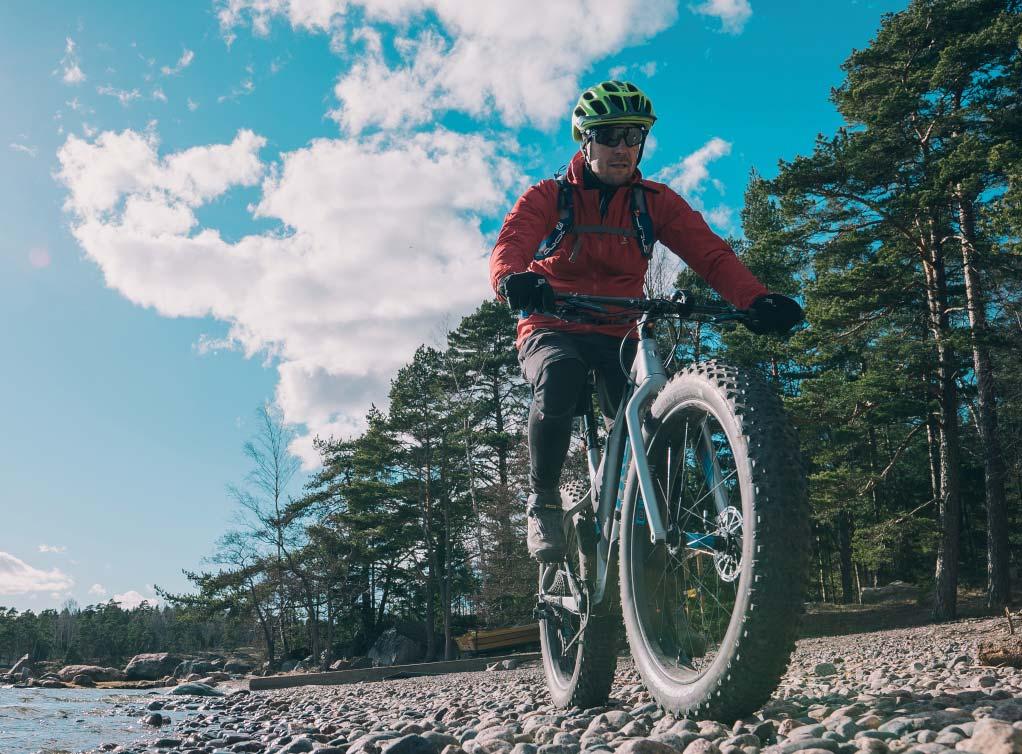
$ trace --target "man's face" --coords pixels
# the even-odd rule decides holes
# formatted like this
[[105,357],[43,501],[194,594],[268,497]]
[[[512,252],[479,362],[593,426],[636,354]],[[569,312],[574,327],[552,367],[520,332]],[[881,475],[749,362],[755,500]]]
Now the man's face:
[[630,180],[636,169],[641,143],[634,146],[628,146],[623,139],[615,146],[609,146],[599,143],[594,139],[590,139],[585,147],[588,151],[589,165],[594,174],[602,181],[607,184],[616,186],[625,184]]

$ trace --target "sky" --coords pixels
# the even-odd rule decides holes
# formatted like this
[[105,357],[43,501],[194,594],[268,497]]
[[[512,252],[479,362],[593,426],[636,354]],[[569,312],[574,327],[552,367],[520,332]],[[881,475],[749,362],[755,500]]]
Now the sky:
[[423,342],[433,345],[489,295],[486,261],[501,220],[522,190],[566,164],[573,152],[568,115],[582,88],[608,78],[631,79],[650,95],[658,116],[640,169],[681,193],[721,235],[739,235],[742,194],[751,170],[773,177],[779,161],[811,152],[817,133],[831,133],[841,122],[828,98],[850,51],[868,44],[885,12],[902,10],[906,1],[843,0],[822,4],[791,0],[555,0],[189,0],[177,3],[6,0],[0,7],[0,308],[4,344],[0,374],[0,605],[38,611],[74,598],[81,606],[116,598],[126,606],[190,587],[182,571],[206,568],[218,537],[236,525],[237,509],[226,491],[249,471],[241,447],[255,430],[255,413],[265,402],[277,405],[298,433],[292,449],[309,473],[318,463],[312,439],[357,433],[371,403],[385,408],[389,380]]

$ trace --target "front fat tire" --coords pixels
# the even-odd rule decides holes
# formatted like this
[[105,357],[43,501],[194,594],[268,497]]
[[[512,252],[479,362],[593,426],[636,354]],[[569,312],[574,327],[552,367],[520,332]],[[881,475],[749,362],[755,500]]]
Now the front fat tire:
[[809,540],[808,508],[804,475],[797,436],[784,413],[780,400],[767,381],[716,361],[706,361],[689,367],[676,375],[656,398],[646,423],[648,444],[672,414],[692,405],[711,413],[725,432],[732,449],[739,482],[743,523],[742,562],[734,609],[716,654],[700,676],[683,682],[665,672],[645,640],[630,566],[637,537],[631,524],[642,501],[639,492],[626,497],[622,512],[620,571],[622,610],[627,637],[638,672],[656,702],[668,712],[689,717],[734,720],[751,714],[768,700],[786,669],[793,650],[803,605],[803,587]]
[[[562,708],[576,707],[587,708],[603,705],[607,701],[613,682],[622,632],[616,580],[617,569],[611,564],[605,598],[602,604],[593,610],[579,645],[571,648],[575,660],[569,663],[569,673],[558,660],[560,654],[556,627],[543,620],[539,621],[540,637],[544,674],[553,705]],[[572,482],[561,487],[562,495],[573,505],[588,493],[588,486],[577,482]],[[570,529],[566,534],[567,548],[576,548],[578,540]],[[541,564],[538,569],[541,589],[548,569],[556,566]],[[576,557],[572,564],[579,563]]]

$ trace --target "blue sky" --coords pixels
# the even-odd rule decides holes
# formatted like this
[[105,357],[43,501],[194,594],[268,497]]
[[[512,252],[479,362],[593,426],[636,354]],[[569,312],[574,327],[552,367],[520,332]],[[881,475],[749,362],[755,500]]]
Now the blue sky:
[[236,513],[224,489],[247,473],[240,447],[254,429],[254,412],[265,400],[277,403],[300,432],[293,450],[312,467],[312,436],[355,432],[370,403],[385,404],[388,380],[422,342],[429,343],[487,296],[486,261],[494,231],[518,192],[566,163],[573,149],[567,116],[581,86],[613,76],[633,79],[652,97],[659,117],[642,169],[675,187],[723,233],[735,233],[748,171],[774,175],[778,159],[810,151],[817,132],[830,133],[840,122],[827,97],[851,48],[866,46],[885,12],[901,10],[906,2],[744,0],[583,2],[490,3],[429,0],[191,0],[181,3],[10,1],[0,6],[0,321],[6,322],[0,388],[5,397],[0,459],[0,605],[41,610],[71,597],[84,605],[120,595],[129,603],[153,595],[152,584],[183,591],[182,569],[198,569]]

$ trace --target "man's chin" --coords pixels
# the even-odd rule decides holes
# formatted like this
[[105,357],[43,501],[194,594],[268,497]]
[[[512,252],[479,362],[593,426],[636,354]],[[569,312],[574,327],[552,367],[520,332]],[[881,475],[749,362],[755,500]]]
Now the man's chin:
[[597,174],[597,177],[606,184],[614,186],[619,186],[627,183],[631,175],[631,172],[620,170],[614,170],[605,175],[601,175]]

